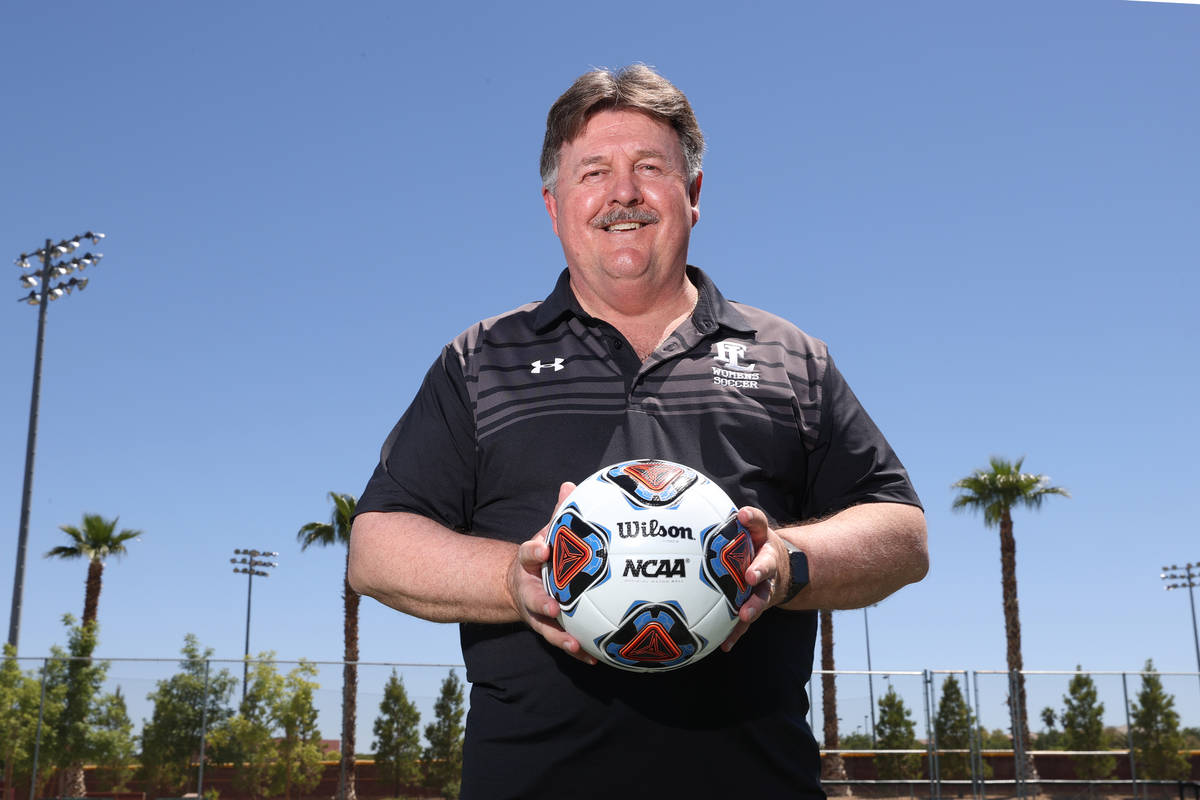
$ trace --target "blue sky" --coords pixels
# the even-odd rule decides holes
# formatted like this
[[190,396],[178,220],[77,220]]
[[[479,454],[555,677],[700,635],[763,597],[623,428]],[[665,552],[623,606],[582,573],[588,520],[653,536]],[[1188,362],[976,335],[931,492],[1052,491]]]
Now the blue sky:
[[[778,312],[829,343],[838,364],[908,466],[928,511],[932,573],[871,611],[872,660],[877,669],[1004,667],[997,536],[974,517],[950,514],[950,484],[995,454],[1018,457],[1074,494],[1016,519],[1025,662],[1029,668],[1137,670],[1150,657],[1161,670],[1196,670],[1186,593],[1162,591],[1160,566],[1200,560],[1195,424],[1200,93],[1200,7],[1115,0],[1046,0],[983,4],[924,0],[918,2],[658,4],[611,12],[566,4],[231,3],[8,3],[0,66],[9,118],[4,128],[0,239],[10,256],[92,228],[109,234],[87,290],[52,305],[49,320],[20,653],[40,656],[62,638],[58,617],[81,610],[85,566],[40,558],[64,537],[57,529],[93,510],[146,532],[124,560],[109,562],[100,609],[103,654],[174,657],[189,631],[224,658],[242,655],[246,582],[227,562],[238,546],[281,551],[274,576],[255,585],[251,650],[330,660],[341,657],[340,552],[299,552],[295,530],[328,514],[327,490],[361,492],[383,439],[441,346],[474,321],[546,294],[563,261],[540,200],[536,167],[546,109],[577,75],[595,65],[653,64],[688,93],[710,144],[691,261],[707,269],[728,296]],[[7,520],[0,597],[10,599],[36,324],[11,267],[11,301],[0,316],[5,379],[0,413],[0,520]],[[364,661],[457,662],[457,629],[410,620],[365,600],[360,639]],[[865,668],[861,611],[837,614],[839,666]],[[1181,705],[1200,718],[1194,680],[1177,684]]]

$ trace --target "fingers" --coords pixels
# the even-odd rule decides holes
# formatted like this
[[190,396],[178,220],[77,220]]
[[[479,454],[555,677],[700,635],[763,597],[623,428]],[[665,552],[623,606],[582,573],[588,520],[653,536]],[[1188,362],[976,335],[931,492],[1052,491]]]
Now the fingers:
[[521,543],[518,550],[518,561],[523,569],[527,572],[540,574],[542,565],[550,559],[550,549],[545,540],[545,531],[537,533],[534,538]]
[[738,510],[738,520],[749,532],[756,551],[760,549],[768,539],[770,532],[769,524],[764,512],[756,508],[748,506]]
[[[519,568],[516,575],[509,578],[516,584],[511,587],[518,611],[530,629],[544,638],[547,642],[583,663],[596,664],[596,659],[583,650],[579,642],[562,628],[557,619],[560,611],[558,602],[546,592],[542,580],[542,569],[552,555],[547,542],[552,519],[530,539],[520,544],[515,563]],[[555,506],[556,510],[575,488],[575,484],[566,481],[560,486]]]
[[746,571],[746,580],[754,589],[738,612],[738,622],[721,646],[727,653],[746,631],[751,623],[772,605],[781,573],[781,559],[786,560],[787,556],[777,534],[772,531],[764,512],[754,507],[744,507],[738,510],[738,520],[749,533],[754,547],[755,554]]

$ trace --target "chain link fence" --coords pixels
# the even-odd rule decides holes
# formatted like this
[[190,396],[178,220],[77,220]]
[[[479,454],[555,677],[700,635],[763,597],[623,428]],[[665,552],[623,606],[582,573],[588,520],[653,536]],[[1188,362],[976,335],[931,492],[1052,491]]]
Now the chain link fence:
[[[822,747],[824,780],[832,795],[986,798],[1054,795],[1067,797],[1200,798],[1200,672],[1025,670],[1019,674],[1025,685],[1027,730],[1017,723],[1021,710],[1018,677],[1002,670],[916,670],[912,671],[864,670],[815,671],[809,686],[810,724]],[[827,705],[822,677],[833,675],[836,702]],[[825,713],[837,709],[832,729]],[[1091,747],[1072,747],[1085,739]]]
[[[809,720],[827,762],[837,762],[824,778],[831,795],[930,797],[1026,797],[1037,794],[1089,797],[1173,798],[1187,792],[1200,796],[1200,673],[1025,671],[1028,736],[1018,723],[1017,678],[1002,670],[908,670],[816,670],[808,688],[812,701]],[[196,795],[242,798],[231,769],[214,751],[246,696],[263,707],[269,690],[281,709],[291,701],[321,741],[321,767],[308,781],[287,786],[290,798],[346,797],[350,779],[341,760],[344,662],[268,661],[202,658],[7,658],[0,676],[0,758],[5,800],[81,796],[79,789],[118,800]],[[356,671],[353,779],[356,797],[437,796],[434,790],[389,778],[376,762],[377,724],[390,713],[385,708],[389,681],[400,681],[419,716],[418,732],[433,722],[441,688],[451,673],[462,680],[461,664],[359,662]],[[1137,737],[1137,714],[1156,702],[1159,726],[1177,730],[1165,755]],[[1071,685],[1085,674],[1095,694],[1086,710],[1100,726],[1096,747],[1072,747],[1086,693]],[[175,754],[175,765],[150,775],[146,751],[153,737],[161,751]],[[280,710],[261,715],[270,739],[287,740]],[[833,677],[837,714],[828,726],[822,676]],[[185,741],[159,742],[171,713],[177,729],[168,733]],[[82,782],[71,784],[71,766],[82,766]],[[88,736],[103,742],[108,749],[87,744]],[[1157,693],[1147,693],[1147,680],[1158,683]]]

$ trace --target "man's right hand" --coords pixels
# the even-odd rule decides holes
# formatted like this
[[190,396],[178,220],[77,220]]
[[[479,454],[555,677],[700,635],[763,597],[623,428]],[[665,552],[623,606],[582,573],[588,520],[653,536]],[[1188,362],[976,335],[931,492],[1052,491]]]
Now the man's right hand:
[[[516,556],[509,566],[507,578],[507,587],[513,607],[530,628],[553,646],[562,650],[578,660],[588,664],[596,664],[596,659],[582,649],[578,641],[564,630],[557,620],[560,608],[556,600],[546,593],[542,577],[543,566],[549,561],[551,555],[547,540],[551,521],[534,536],[520,545]],[[574,483],[566,482],[561,485],[555,510],[575,488]]]

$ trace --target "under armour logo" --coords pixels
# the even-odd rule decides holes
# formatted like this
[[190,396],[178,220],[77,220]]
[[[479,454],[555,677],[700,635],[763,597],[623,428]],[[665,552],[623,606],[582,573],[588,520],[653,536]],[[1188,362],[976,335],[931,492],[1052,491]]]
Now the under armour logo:
[[564,358],[560,357],[556,357],[551,363],[543,364],[540,359],[531,363],[531,374],[539,374],[544,369],[551,369],[556,372],[562,370]]

